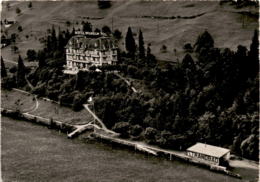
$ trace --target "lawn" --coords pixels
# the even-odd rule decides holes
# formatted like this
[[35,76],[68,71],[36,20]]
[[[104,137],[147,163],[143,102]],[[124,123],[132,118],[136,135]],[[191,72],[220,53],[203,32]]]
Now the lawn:
[[33,95],[23,93],[13,90],[12,91],[4,90],[2,88],[1,93],[1,107],[6,109],[19,110],[22,112],[26,112],[32,110],[34,107],[36,103],[35,99],[34,99]]
[[59,104],[54,103],[40,99],[38,99],[39,105],[38,109],[37,109],[29,114],[31,114],[39,116],[46,118],[51,118],[65,123],[74,124],[84,124],[89,122],[93,120],[93,117],[89,113],[87,110],[83,109],[80,111],[76,112],[74,111],[70,108],[58,105]]
[[29,114],[34,114],[32,115],[40,116],[46,118],[51,118],[55,120],[58,120],[65,123],[74,124],[84,124],[89,122],[93,120],[93,117],[89,113],[87,110],[83,109],[80,111],[76,112],[74,111],[70,108],[58,105],[58,104],[38,98],[38,107],[35,111],[36,100],[35,102],[33,95],[19,92],[14,90],[9,91],[7,90],[1,90],[1,107],[14,110],[18,109],[23,112],[29,112]]
[[[39,182],[44,181],[83,182],[81,181],[94,182],[157,182],[220,182],[233,182],[244,181],[224,175],[208,171],[208,170],[191,165],[175,161],[169,161],[160,159],[155,157],[147,156],[127,150],[123,150],[100,143],[83,143],[80,139],[70,140],[66,139],[65,135],[54,130],[49,130],[45,127],[22,121],[18,122],[10,118],[2,117],[2,154],[2,177],[3,181],[11,181],[28,182],[35,181]],[[257,176],[257,171],[253,174]]]

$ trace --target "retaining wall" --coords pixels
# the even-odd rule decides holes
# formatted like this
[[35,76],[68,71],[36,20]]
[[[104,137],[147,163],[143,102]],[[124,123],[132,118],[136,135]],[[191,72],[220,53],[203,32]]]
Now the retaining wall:
[[71,131],[76,129],[73,125],[67,124],[60,121],[50,119],[39,116],[34,115],[27,113],[19,113],[19,112],[8,109],[1,108],[1,114],[5,116],[11,117],[17,119],[21,119],[29,121],[35,123],[43,125],[53,129],[57,129],[65,133],[67,132],[71,132]]

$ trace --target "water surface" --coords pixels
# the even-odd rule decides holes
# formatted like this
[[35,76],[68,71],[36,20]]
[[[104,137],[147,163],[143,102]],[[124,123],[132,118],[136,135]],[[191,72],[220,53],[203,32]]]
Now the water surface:
[[2,178],[4,182],[14,181],[25,182],[37,181],[60,182],[117,182],[187,182],[235,182],[240,180],[224,175],[208,171],[208,170],[184,163],[176,161],[169,161],[152,157],[148,157],[142,154],[136,153],[132,151],[116,149],[108,145],[100,143],[89,143],[83,142],[78,139],[71,140],[67,139],[65,134],[62,134],[54,130],[50,130],[45,127],[23,121],[14,120],[6,117],[2,117]]

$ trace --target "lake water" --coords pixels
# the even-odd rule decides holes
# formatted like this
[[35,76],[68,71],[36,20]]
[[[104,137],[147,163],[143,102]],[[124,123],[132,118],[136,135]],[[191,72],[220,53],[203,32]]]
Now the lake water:
[[127,150],[116,149],[109,145],[95,142],[84,142],[79,139],[70,140],[66,138],[66,135],[54,130],[49,130],[46,127],[23,121],[14,120],[6,117],[2,117],[2,180],[5,182],[14,181],[29,182],[33,181],[38,182],[42,181],[69,182],[158,182],[211,182],[235,182],[240,180],[224,175],[212,172],[202,168],[176,161],[170,161],[153,157]]

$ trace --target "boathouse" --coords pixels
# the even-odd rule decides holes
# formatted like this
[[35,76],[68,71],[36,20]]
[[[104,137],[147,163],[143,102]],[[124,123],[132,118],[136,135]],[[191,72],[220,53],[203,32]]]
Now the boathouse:
[[202,160],[215,165],[224,165],[229,160],[230,156],[230,150],[228,149],[215,146],[202,143],[196,143],[196,144],[192,146],[187,149],[187,155],[193,158],[198,160]]

